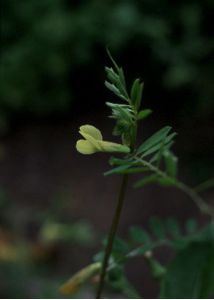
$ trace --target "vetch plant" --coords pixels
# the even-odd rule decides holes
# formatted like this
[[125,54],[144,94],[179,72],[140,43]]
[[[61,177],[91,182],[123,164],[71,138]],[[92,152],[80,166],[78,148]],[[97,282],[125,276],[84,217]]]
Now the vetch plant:
[[[138,125],[153,112],[149,109],[142,109],[141,105],[143,89],[143,83],[139,78],[133,81],[130,92],[127,88],[123,69],[119,67],[108,51],[113,67],[105,67],[107,78],[104,85],[120,99],[119,103],[106,102],[112,112],[110,117],[114,119],[116,123],[112,134],[121,138],[121,144],[103,141],[102,134],[97,128],[91,125],[84,125],[80,127],[80,134],[85,138],[77,141],[76,147],[79,152],[86,155],[93,154],[97,152],[110,152],[124,154],[119,157],[112,156],[109,162],[112,167],[105,175],[118,174],[122,175],[115,211],[107,239],[104,244],[104,249],[94,257],[96,262],[74,275],[62,288],[61,291],[71,292],[80,288],[82,284],[97,272],[97,288],[96,299],[101,297],[105,283],[115,291],[125,294],[131,298],[142,298],[128,281],[124,272],[125,261],[136,256],[143,256],[150,268],[152,276],[160,281],[160,297],[167,298],[210,297],[214,291],[212,280],[214,283],[214,226],[211,221],[202,229],[198,229],[195,220],[187,220],[185,235],[181,234],[179,222],[172,218],[163,223],[160,219],[153,217],[150,221],[150,227],[155,239],[150,234],[140,227],[131,227],[128,242],[115,237],[122,209],[129,177],[132,174],[139,173],[144,176],[133,185],[138,189],[151,183],[155,183],[165,186],[174,186],[180,189],[190,197],[198,207],[202,213],[212,218],[214,217],[214,208],[207,204],[197,192],[214,185],[212,179],[195,189],[191,188],[177,178],[177,166],[178,160],[171,150],[176,134],[170,126],[163,127],[136,147]],[[153,249],[164,245],[170,247],[176,252],[174,258],[168,266],[163,266],[154,258]]]

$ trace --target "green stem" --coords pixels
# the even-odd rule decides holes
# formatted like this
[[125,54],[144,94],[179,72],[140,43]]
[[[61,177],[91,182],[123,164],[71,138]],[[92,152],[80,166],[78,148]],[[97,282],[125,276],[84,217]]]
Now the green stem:
[[209,179],[204,182],[200,184],[196,187],[195,186],[195,191],[200,192],[201,192],[207,189],[214,187],[214,178],[211,178]]
[[195,191],[195,190],[189,187],[183,183],[179,181],[178,181],[176,185],[176,186],[188,195],[189,195],[190,199],[191,197],[192,199],[199,208],[203,214],[204,213],[210,215],[212,218],[214,215],[214,211],[213,207],[212,207],[205,202],[204,201]]
[[135,159],[139,162],[144,166],[146,167],[151,171],[164,178],[167,178],[172,180],[172,183],[174,180],[174,185],[188,195],[195,203],[201,211],[201,212],[211,216],[212,217],[214,217],[214,208],[209,205],[199,196],[195,190],[187,186],[187,185],[180,181],[175,178],[173,178],[171,177],[161,170],[147,161],[139,157],[135,156]]
[[123,175],[119,193],[118,197],[117,204],[114,214],[111,226],[109,233],[106,247],[103,261],[101,271],[99,284],[98,286],[96,298],[99,299],[101,296],[103,290],[105,279],[109,258],[111,254],[113,244],[116,233],[118,226],[123,205],[127,186],[128,179],[128,175],[126,174],[124,175]]

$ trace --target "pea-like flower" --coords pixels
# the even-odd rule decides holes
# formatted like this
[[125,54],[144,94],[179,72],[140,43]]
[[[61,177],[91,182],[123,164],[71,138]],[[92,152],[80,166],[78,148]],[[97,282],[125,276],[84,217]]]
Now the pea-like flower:
[[72,276],[72,277],[61,286],[59,290],[63,295],[72,295],[78,292],[82,285],[94,275],[99,272],[101,268],[101,263],[99,262],[95,262],[97,263],[93,263],[85,267]]
[[98,152],[115,152],[128,153],[130,152],[130,148],[124,145],[107,141],[103,141],[103,138],[101,133],[100,130],[95,127],[91,125],[83,125],[82,127],[81,125],[79,132],[85,139],[81,139],[77,141],[76,146],[77,151],[83,154],[87,155],[92,154]]

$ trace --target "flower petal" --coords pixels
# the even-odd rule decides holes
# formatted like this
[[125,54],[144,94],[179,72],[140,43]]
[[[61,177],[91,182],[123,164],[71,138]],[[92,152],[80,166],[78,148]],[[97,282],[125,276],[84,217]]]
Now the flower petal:
[[88,134],[84,132],[81,132],[81,135],[89,142],[98,150],[96,151],[101,151],[101,146],[100,148],[99,142],[102,142],[100,141],[95,139],[95,138]]
[[99,144],[101,148],[101,151],[106,152],[115,152],[128,153],[130,152],[130,148],[127,146],[121,144],[105,141],[99,141]]
[[82,139],[77,141],[76,146],[77,151],[81,153],[82,154],[89,155],[87,154],[92,154],[97,152],[97,148],[91,143],[88,141]]
[[101,268],[101,263],[99,262],[95,262],[97,263],[93,263],[85,267],[75,274],[67,281],[60,287],[60,292],[64,295],[72,295],[78,291],[84,283],[94,275],[99,272]]
[[90,135],[92,137],[96,140],[102,140],[103,138],[101,133],[100,130],[95,127],[91,125],[84,125],[80,127],[80,131],[79,131],[81,135],[86,134]]

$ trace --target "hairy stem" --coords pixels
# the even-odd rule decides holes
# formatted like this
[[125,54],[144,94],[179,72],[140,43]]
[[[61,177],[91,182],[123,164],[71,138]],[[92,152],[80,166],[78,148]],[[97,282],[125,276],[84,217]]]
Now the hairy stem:
[[101,296],[103,290],[105,279],[109,258],[111,254],[113,244],[117,229],[123,205],[127,186],[128,179],[128,175],[126,174],[124,175],[123,175],[119,193],[117,203],[109,233],[106,247],[103,261],[101,271],[99,284],[98,286],[96,298],[99,299]]

